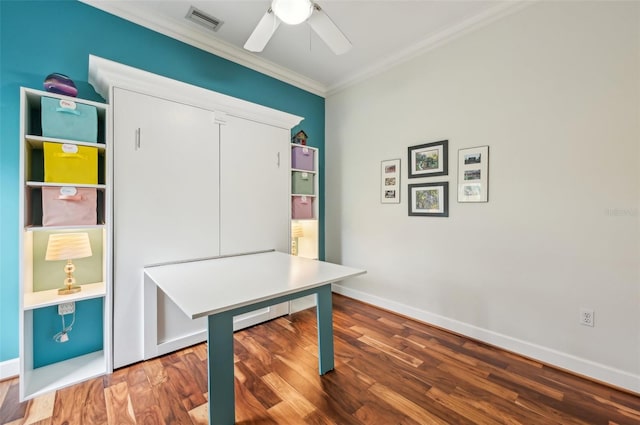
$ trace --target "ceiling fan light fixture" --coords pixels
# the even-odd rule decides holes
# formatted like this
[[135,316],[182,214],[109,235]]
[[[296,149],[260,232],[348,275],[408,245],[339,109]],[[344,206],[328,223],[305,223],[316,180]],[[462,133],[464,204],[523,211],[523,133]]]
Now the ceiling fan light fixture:
[[274,14],[283,22],[290,25],[297,25],[307,20],[311,15],[313,11],[313,2],[310,0],[273,0],[271,8]]

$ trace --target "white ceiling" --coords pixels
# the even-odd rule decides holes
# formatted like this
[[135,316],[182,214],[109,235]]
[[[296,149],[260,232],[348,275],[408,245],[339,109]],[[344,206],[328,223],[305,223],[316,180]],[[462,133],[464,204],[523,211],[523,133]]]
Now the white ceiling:
[[[317,2],[352,43],[354,47],[344,55],[335,56],[306,23],[296,26],[281,24],[262,53],[250,53],[242,47],[258,22],[270,6],[271,0],[215,0],[211,1],[191,0],[80,0],[95,7],[277,78],[322,96],[329,94],[454,38],[463,33],[492,21],[523,6],[525,2],[518,0],[487,1],[483,0],[385,0],[381,1],[353,0],[317,0]],[[225,22],[216,33],[184,18],[191,5]]]

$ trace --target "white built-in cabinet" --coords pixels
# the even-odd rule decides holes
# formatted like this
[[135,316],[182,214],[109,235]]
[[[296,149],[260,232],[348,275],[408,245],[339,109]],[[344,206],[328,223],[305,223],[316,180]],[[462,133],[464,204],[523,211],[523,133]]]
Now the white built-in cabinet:
[[[145,296],[143,281],[143,266],[152,264],[193,259],[219,255],[219,133],[213,112],[132,91],[114,88],[111,101],[113,109],[114,202],[114,304],[114,365],[118,367],[144,359],[145,332],[142,326]],[[187,332],[196,334],[205,324],[201,321],[192,321],[179,311],[175,305],[160,293],[156,301],[160,314],[156,314],[157,320],[148,323],[150,330],[155,330],[152,346],[161,345]]]
[[[20,124],[19,273],[20,400],[26,400],[106,373],[111,370],[111,313],[110,230],[111,226],[110,205],[110,147],[108,143],[110,115],[109,105],[21,87],[20,94]],[[96,108],[98,123],[98,141],[93,142],[43,137],[41,122],[41,101],[43,97],[54,98],[56,102],[63,101],[75,108],[83,104]],[[43,209],[42,192],[45,187],[61,187],[66,189],[91,188],[97,190],[97,220],[94,224],[55,226],[43,225]],[[45,181],[43,146],[45,142],[68,149],[87,147],[97,150],[98,185],[79,182]],[[66,295],[57,294],[65,278],[64,261],[44,261],[48,239],[50,234],[85,232],[91,235],[92,257],[74,260],[76,268],[74,275],[82,291]],[[68,335],[69,341],[54,342],[53,337],[62,330],[61,318],[58,314],[58,304],[73,303],[76,313],[74,325]],[[82,335],[98,336],[83,346]],[[66,327],[70,324],[72,315],[66,315]]]
[[237,253],[271,249],[288,253],[289,243],[287,229],[289,221],[288,193],[289,173],[288,167],[290,130],[231,116],[226,116],[224,123],[220,125],[220,185],[221,223],[220,254],[225,255]]
[[[143,268],[149,265],[272,249],[289,253],[290,193],[290,129],[300,122],[301,118],[91,56],[90,61],[90,81],[99,93],[111,101],[113,113],[113,223],[113,268],[114,302],[113,338],[114,367],[119,367],[179,349],[206,339],[206,319],[192,321],[149,281],[144,281]],[[234,327],[238,329],[288,313],[288,304],[284,304],[235,317]]]

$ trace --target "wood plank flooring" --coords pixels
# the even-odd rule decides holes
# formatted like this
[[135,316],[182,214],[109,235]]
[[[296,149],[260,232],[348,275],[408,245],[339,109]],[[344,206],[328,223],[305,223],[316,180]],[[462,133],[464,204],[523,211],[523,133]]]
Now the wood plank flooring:
[[[529,424],[572,425],[599,424],[605,425],[640,424],[640,397],[604,386],[501,350],[393,314],[342,296],[334,295],[334,322],[336,369],[323,377],[318,376],[315,310],[311,309],[234,333],[236,418],[238,424],[338,424],[388,425],[461,424]],[[200,344],[172,354],[117,370],[112,374],[86,382],[19,404],[17,379],[0,382],[0,425],[146,424],[207,424],[207,399],[206,344]]]

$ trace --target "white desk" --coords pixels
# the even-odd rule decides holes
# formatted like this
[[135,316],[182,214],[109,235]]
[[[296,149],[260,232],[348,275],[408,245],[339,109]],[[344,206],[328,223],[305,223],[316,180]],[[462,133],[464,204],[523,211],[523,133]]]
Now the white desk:
[[331,283],[365,273],[363,270],[298,257],[274,251],[155,266],[145,268],[145,274],[191,319],[208,316],[209,419],[210,425],[229,425],[235,423],[234,375],[233,354],[233,316],[312,294],[316,294],[317,306],[319,358],[319,373],[323,375],[334,368],[331,287]]

